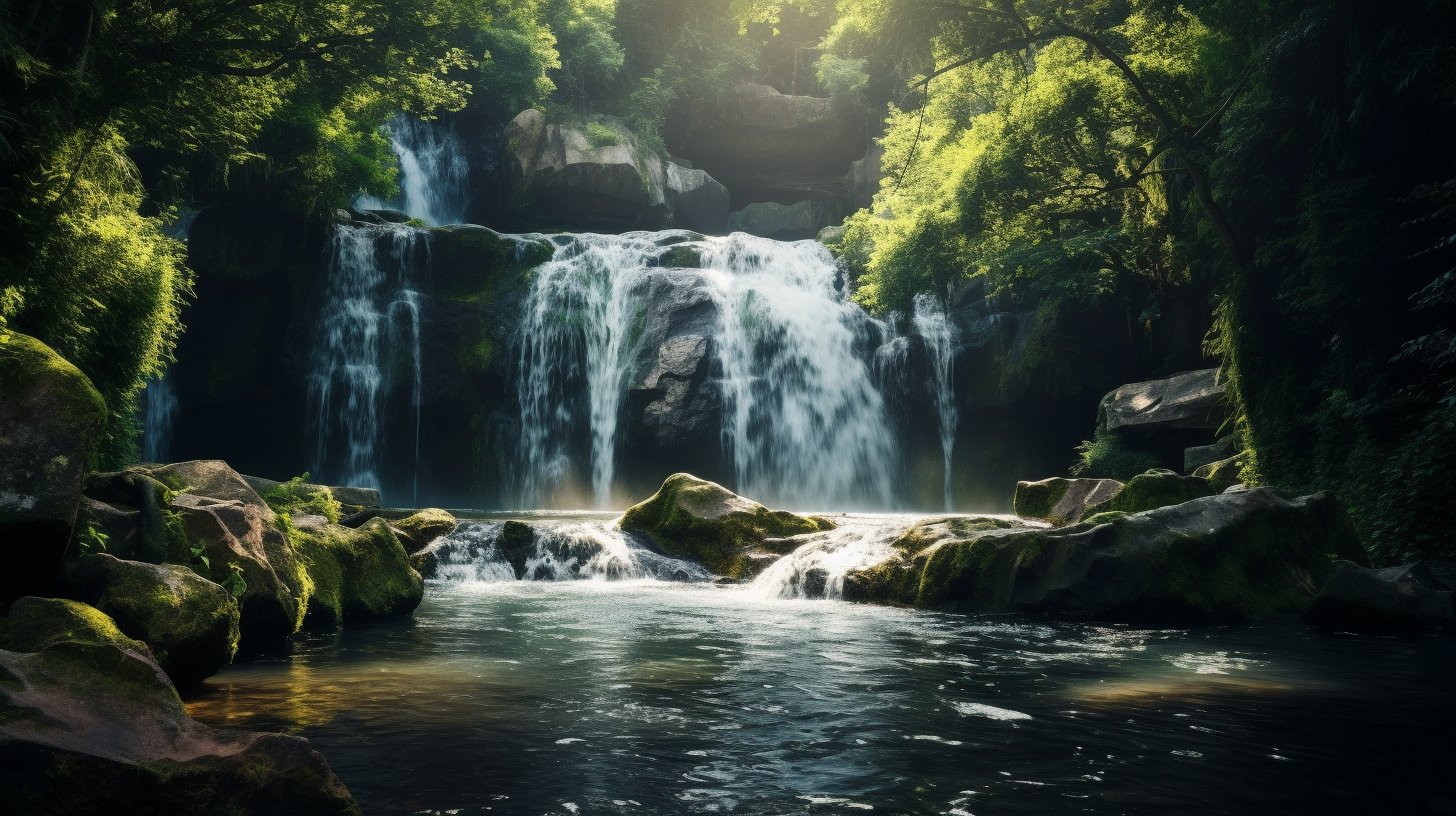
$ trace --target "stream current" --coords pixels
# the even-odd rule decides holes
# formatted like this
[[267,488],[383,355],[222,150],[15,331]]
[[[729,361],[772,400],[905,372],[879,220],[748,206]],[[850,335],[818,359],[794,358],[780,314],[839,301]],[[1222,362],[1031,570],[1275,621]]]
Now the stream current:
[[500,555],[495,539],[505,517],[467,522],[437,550],[443,567],[414,616],[299,636],[286,652],[246,657],[216,676],[189,703],[190,714],[207,724],[294,733],[309,738],[370,814],[903,814],[1239,814],[1456,812],[1448,777],[1456,651],[1441,637],[1382,638],[1316,630],[1295,622],[1158,630],[1002,615],[966,616],[852,604],[834,599],[844,571],[872,556],[911,516],[840,516],[840,531],[816,535],[749,585],[714,585],[697,568],[644,549],[615,529],[608,513],[525,514],[539,534],[520,571]]

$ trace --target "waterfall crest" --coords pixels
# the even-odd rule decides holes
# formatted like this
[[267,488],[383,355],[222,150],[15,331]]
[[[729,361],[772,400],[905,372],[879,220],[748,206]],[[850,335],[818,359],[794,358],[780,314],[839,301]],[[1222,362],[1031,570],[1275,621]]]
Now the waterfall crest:
[[362,197],[355,203],[362,209],[377,209],[392,205],[412,217],[420,219],[431,225],[458,224],[464,222],[469,202],[469,170],[463,144],[452,128],[448,128],[437,121],[425,121],[401,112],[388,123],[387,129],[400,169],[400,195],[393,201],[384,201],[371,197]]

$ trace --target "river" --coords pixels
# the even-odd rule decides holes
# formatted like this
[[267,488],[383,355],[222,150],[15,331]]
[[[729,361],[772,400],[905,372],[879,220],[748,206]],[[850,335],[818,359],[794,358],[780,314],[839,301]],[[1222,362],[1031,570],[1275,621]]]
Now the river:
[[[1167,630],[1008,616],[968,616],[859,605],[831,599],[780,599],[763,586],[651,580],[508,580],[486,571],[487,580],[433,580],[415,616],[299,636],[285,652],[253,655],[225,669],[188,702],[191,715],[208,724],[294,733],[311,739],[370,814],[855,814],[1223,814],[1456,812],[1448,781],[1456,653],[1448,637],[1377,637],[1316,630],[1295,621]],[[556,521],[563,526],[610,523],[588,515]],[[462,524],[461,542],[486,527]]]

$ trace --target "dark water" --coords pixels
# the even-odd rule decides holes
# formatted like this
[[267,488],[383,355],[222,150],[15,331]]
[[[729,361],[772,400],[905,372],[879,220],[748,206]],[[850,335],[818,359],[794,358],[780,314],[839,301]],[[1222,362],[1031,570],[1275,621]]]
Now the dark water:
[[1158,631],[998,617],[969,618],[821,601],[763,601],[742,587],[580,581],[558,583],[432,584],[414,619],[351,626],[338,635],[306,637],[289,653],[226,668],[189,707],[204,723],[300,733],[323,753],[370,814],[671,814],[682,813],[797,814],[1133,814],[1456,813],[1452,774],[1456,638],[1384,638],[1320,632],[1296,624]]

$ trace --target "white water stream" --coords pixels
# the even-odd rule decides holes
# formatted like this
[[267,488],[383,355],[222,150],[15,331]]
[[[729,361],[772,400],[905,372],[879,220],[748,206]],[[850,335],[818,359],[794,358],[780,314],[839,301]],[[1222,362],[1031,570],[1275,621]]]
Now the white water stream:
[[468,182],[469,170],[462,142],[453,130],[436,121],[426,121],[401,113],[394,117],[387,126],[393,150],[399,163],[400,196],[388,201],[362,196],[355,204],[361,209],[396,208],[431,225],[459,224],[464,221],[469,202]]
[[959,416],[955,403],[953,372],[953,363],[958,331],[937,299],[926,293],[915,298],[912,323],[917,333],[924,337],[930,370],[929,385],[936,406],[943,460],[943,487],[944,509],[948,512],[952,510],[952,458]]

